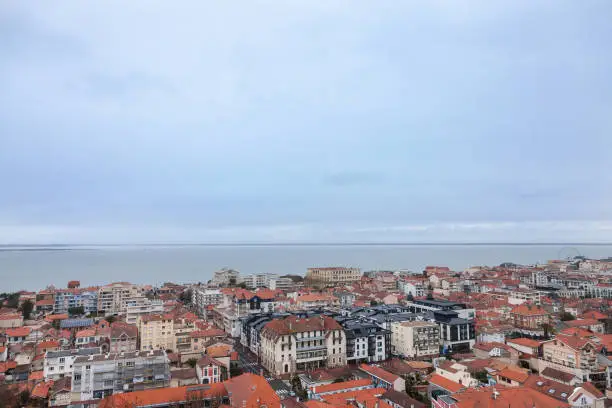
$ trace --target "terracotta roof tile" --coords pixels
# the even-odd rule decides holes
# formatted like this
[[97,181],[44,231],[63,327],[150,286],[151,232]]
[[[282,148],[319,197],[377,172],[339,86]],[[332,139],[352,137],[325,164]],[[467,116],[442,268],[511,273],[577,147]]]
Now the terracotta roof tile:
[[371,375],[381,379],[391,384],[393,384],[396,380],[400,378],[399,376],[391,373],[379,367],[371,365],[365,364],[361,364],[359,367],[361,370]]
[[438,374],[434,374],[429,380],[429,383],[433,384],[446,390],[452,393],[455,393],[465,388],[463,385],[448,379]]

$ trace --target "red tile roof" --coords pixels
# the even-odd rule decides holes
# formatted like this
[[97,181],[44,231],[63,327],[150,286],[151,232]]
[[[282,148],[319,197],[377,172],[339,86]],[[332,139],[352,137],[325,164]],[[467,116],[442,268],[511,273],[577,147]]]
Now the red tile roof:
[[511,312],[512,314],[516,314],[524,316],[533,316],[548,315],[549,313],[544,309],[540,306],[530,305],[521,305],[512,309]]
[[200,388],[196,386],[189,386],[173,388],[162,388],[118,394],[113,395],[104,399],[99,403],[98,408],[104,408],[127,407],[134,408],[138,407],[160,405],[170,403],[176,403],[201,398],[203,398],[228,395],[223,384],[224,383],[214,383],[205,388]]
[[[461,393],[453,394],[453,398],[458,401],[456,405],[457,408],[514,407],[561,408],[569,408],[569,404],[563,402],[547,396],[530,388],[524,387],[502,388],[497,387],[496,390],[490,388],[478,389],[471,389]],[[493,391],[497,391],[495,399],[494,398]]]
[[507,339],[507,344],[511,343],[519,345],[534,348],[538,348],[541,343],[535,340],[534,340],[527,338],[515,338],[513,339]]
[[514,370],[508,368],[504,368],[497,373],[498,376],[501,376],[517,382],[522,383],[521,384],[525,382],[529,376],[529,374],[527,373]]
[[361,364],[359,368],[363,371],[371,375],[381,379],[388,383],[393,384],[396,380],[400,378],[400,377],[385,370],[379,367],[366,364]]
[[448,379],[438,374],[434,374],[429,380],[429,383],[433,384],[446,390],[452,393],[455,393],[465,388],[463,385]]
[[50,388],[53,386],[53,381],[50,381],[46,382],[41,382],[37,384],[34,388],[31,393],[31,397],[36,398],[46,399],[48,396]]
[[318,394],[350,389],[355,388],[368,386],[372,384],[369,379],[359,379],[361,380],[356,380],[330,384],[314,387],[312,391]]
[[24,337],[28,336],[31,332],[32,331],[30,327],[21,327],[19,328],[12,328],[6,329],[6,332],[5,332],[8,337]]
[[332,317],[321,315],[308,318],[300,318],[296,316],[290,316],[284,319],[273,320],[265,325],[262,331],[262,334],[269,333],[276,336],[319,330],[325,331],[336,330],[342,330],[342,328]]

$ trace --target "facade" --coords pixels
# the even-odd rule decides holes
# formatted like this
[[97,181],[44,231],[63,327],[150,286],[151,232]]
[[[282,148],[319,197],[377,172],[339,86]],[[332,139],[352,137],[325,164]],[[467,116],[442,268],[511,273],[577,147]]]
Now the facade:
[[458,313],[453,311],[438,311],[433,313],[434,320],[440,326],[440,344],[444,351],[468,351],[474,346],[476,337],[474,321],[461,318],[458,317]]
[[195,326],[193,322],[187,319],[181,318],[177,318],[168,314],[153,314],[141,316],[138,320],[138,330],[141,350],[171,350],[179,352],[186,352],[191,350],[191,340],[190,333],[195,330]]
[[82,288],[84,289],[76,288],[68,289],[60,289],[55,291],[53,311],[56,314],[60,314],[69,313],[69,308],[83,307],[85,313],[96,312],[98,309],[98,288]]
[[73,370],[73,365],[76,358],[80,356],[87,356],[101,353],[101,350],[98,346],[93,348],[83,348],[76,350],[71,350],[49,351],[45,353],[43,369],[43,375],[45,379],[58,380],[61,378],[68,376],[72,376]]
[[525,303],[529,303],[537,305],[541,305],[541,299],[540,292],[533,290],[524,290],[518,289],[511,292],[508,298],[508,302],[512,305],[520,305]]
[[22,327],[24,322],[23,317],[21,313],[11,313],[7,314],[0,315],[0,329],[15,328]]
[[359,268],[335,267],[326,267],[322,268],[308,268],[306,275],[306,279],[312,282],[327,284],[331,284],[355,282],[361,279],[362,274]]
[[98,293],[98,305],[97,310],[101,312],[103,311],[106,315],[119,314],[125,314],[128,306],[134,304],[137,298],[143,298],[145,290],[141,286],[125,282],[117,282],[99,288]]
[[74,362],[74,370],[71,389],[72,395],[72,401],[88,401],[94,399],[100,399],[116,393],[146,390],[150,389],[168,387],[170,382],[169,361],[164,350],[155,350],[155,351],[124,353],[117,354],[113,353],[77,357]]
[[245,284],[248,289],[255,289],[260,288],[269,287],[270,280],[279,278],[279,275],[275,274],[253,274],[247,275],[240,280]]
[[199,384],[208,384],[221,382],[225,380],[224,376],[224,372],[225,366],[221,363],[215,359],[205,354],[202,358],[197,361],[196,366],[196,372]]
[[327,367],[331,368],[346,365],[346,336],[341,326],[331,317],[320,315],[307,318],[293,316],[268,322],[261,331],[261,351],[262,365],[275,375],[288,374],[293,374],[298,371]]
[[219,289],[215,289],[203,287],[198,287],[194,286],[192,289],[192,303],[195,307],[197,312],[200,316],[205,316],[207,312],[209,306],[215,306],[221,304],[223,301],[223,295]]
[[360,364],[359,369],[369,376],[374,386],[390,390],[401,392],[405,392],[405,380],[399,376],[395,374],[389,372],[377,366],[365,364]]
[[550,315],[546,310],[539,306],[528,304],[515,307],[511,310],[510,315],[511,320],[514,326],[521,332],[534,335],[543,335],[544,331],[543,326],[550,323],[549,317]]
[[557,370],[573,374],[584,381],[590,381],[589,375],[598,371],[599,365],[597,361],[597,356],[596,345],[592,343],[588,340],[578,336],[564,335],[559,334],[555,339],[546,342],[542,344],[542,358],[538,367],[543,371],[547,367],[551,367]]
[[339,322],[344,329],[347,341],[346,349],[347,359],[348,363],[359,362],[374,362],[383,361],[389,359],[391,355],[391,332],[371,322],[355,320],[355,319],[348,320],[340,319]]
[[111,353],[134,352],[137,350],[138,329],[135,325],[126,324],[121,322],[116,322],[111,325],[110,336],[110,346],[109,350]]
[[408,322],[397,322],[391,324],[391,343],[393,354],[408,358],[420,358],[438,356],[439,350],[440,327],[436,323],[421,321],[412,321]]
[[232,269],[224,268],[215,272],[212,280],[212,284],[216,286],[223,287],[234,285],[240,283],[240,272]]
[[131,324],[137,324],[138,317],[148,314],[157,313],[164,313],[164,308],[163,301],[159,300],[151,300],[145,297],[138,297],[128,301],[126,307],[126,323]]

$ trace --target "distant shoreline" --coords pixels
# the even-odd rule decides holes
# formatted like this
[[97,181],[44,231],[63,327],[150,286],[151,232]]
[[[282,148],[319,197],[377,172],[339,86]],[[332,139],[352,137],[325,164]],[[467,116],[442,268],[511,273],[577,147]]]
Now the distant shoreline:
[[538,243],[516,242],[496,242],[492,243],[480,242],[469,242],[463,243],[457,242],[435,243],[429,242],[417,243],[395,242],[346,242],[332,243],[324,242],[302,243],[246,243],[163,243],[141,244],[73,244],[0,244],[0,252],[58,251],[80,251],[119,248],[159,248],[204,247],[385,247],[415,247],[428,246],[432,247],[491,246],[555,246],[559,247],[586,246],[612,246],[612,242],[607,243],[597,242],[548,242]]

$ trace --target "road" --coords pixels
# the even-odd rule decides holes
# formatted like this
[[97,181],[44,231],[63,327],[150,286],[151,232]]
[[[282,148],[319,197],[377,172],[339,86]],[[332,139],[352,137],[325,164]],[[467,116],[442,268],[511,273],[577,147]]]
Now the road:
[[263,375],[266,379],[269,382],[275,379],[258,361],[258,357],[247,348],[238,342],[237,343],[235,348],[238,353],[239,357],[239,366],[245,373],[248,372],[259,375]]

